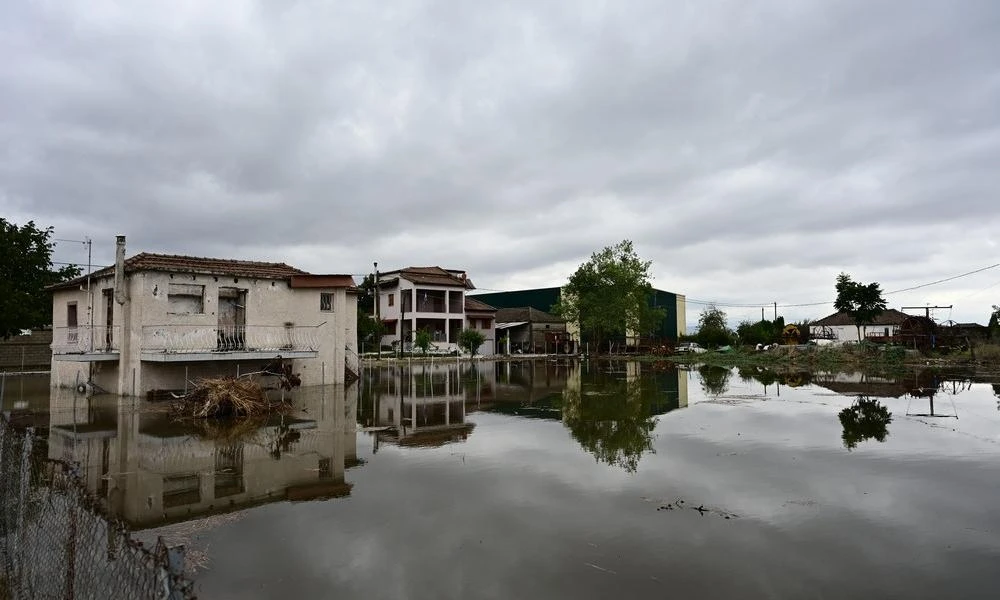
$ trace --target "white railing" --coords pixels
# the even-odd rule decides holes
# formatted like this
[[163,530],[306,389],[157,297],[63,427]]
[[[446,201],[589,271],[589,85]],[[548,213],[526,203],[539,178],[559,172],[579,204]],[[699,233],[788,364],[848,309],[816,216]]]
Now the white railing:
[[93,326],[85,325],[76,327],[59,327],[53,328],[53,340],[51,346],[54,354],[117,353],[120,349],[120,328],[116,326],[111,327],[103,326]]
[[262,326],[258,325],[236,326],[164,325],[142,326],[141,352],[181,353],[312,351],[318,350],[319,336],[318,326]]

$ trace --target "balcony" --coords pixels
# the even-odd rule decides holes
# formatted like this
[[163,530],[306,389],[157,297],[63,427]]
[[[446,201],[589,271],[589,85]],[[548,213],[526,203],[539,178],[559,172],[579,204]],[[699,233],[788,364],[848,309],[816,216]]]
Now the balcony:
[[141,356],[142,361],[161,362],[186,362],[197,361],[271,359],[280,356],[284,358],[313,358],[317,357],[320,336],[318,326],[262,326],[256,325],[219,327],[188,325],[152,325],[142,327]]
[[74,327],[57,327],[53,329],[53,340],[51,346],[54,360],[81,362],[110,361],[118,361],[120,353],[120,327],[94,326],[85,325]]

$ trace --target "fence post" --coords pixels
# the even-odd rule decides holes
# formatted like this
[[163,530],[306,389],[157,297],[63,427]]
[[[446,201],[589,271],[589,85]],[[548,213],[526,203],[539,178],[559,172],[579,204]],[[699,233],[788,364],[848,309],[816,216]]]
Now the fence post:
[[30,482],[30,458],[34,434],[34,427],[27,427],[22,445],[21,466],[19,476],[19,493],[18,497],[15,538],[17,542],[14,547],[18,550],[16,562],[16,571],[14,575],[14,589],[22,590],[23,565],[25,552],[24,547],[24,518],[28,489]]

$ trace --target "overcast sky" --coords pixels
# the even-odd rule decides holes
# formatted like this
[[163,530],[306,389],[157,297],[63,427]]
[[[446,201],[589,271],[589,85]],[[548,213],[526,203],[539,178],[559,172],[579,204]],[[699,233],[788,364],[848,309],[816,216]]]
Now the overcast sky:
[[[654,285],[703,301],[788,304],[832,301],[834,277],[842,270],[891,291],[1000,263],[1000,4],[994,0],[801,2],[796,0],[602,1],[326,1],[138,2],[9,0],[0,4],[0,205],[5,218],[54,226],[57,238],[93,237],[96,263],[111,261],[114,234],[127,234],[129,254],[144,251],[283,261],[316,272],[367,273],[376,259],[382,269],[431,264],[466,269],[480,289],[504,290],[561,284],[591,252],[628,237],[653,265]],[[955,281],[887,298],[890,305],[955,304],[938,317],[986,323],[990,304],[1000,303],[1000,267]],[[831,307],[780,308],[787,318],[823,317]],[[85,262],[83,246],[63,243],[56,259]],[[726,308],[732,319],[760,315],[760,308]],[[700,305],[691,303],[687,321],[696,322]]]

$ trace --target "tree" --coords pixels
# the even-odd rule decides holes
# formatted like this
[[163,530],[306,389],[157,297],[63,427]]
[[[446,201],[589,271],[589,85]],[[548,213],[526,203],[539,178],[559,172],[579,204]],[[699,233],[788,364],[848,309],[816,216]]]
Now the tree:
[[469,353],[471,358],[475,356],[480,346],[484,343],[486,339],[484,334],[478,330],[466,328],[461,331],[458,338],[458,346]]
[[653,414],[653,400],[662,390],[653,379],[640,379],[633,381],[613,380],[604,373],[596,381],[583,383],[580,389],[567,388],[562,395],[562,411],[564,423],[581,446],[593,455],[597,461],[621,468],[630,473],[636,472],[642,454],[653,452],[653,432],[658,421]]
[[842,272],[838,275],[835,288],[837,292],[837,296],[834,306],[836,310],[846,313],[852,318],[857,329],[858,341],[862,340],[861,327],[871,323],[886,309],[886,302],[882,296],[882,292],[878,283],[863,284],[852,280],[848,274]]
[[51,254],[55,244],[50,240],[53,228],[39,229],[32,220],[21,227],[0,217],[0,275],[0,337],[5,339],[21,330],[52,324],[52,301],[46,287],[79,276],[82,270],[76,266],[63,266],[55,270],[51,260]]
[[991,340],[995,342],[1000,342],[1000,305],[993,305],[992,307],[993,311],[988,323],[988,333]]
[[426,355],[432,343],[432,335],[426,328],[422,328],[416,332],[414,339],[414,347],[420,349],[423,355]]
[[872,438],[883,443],[888,435],[888,426],[892,420],[891,412],[876,399],[861,395],[851,407],[843,409],[838,416],[842,426],[842,438],[844,446],[849,450],[855,448],[858,443]]
[[631,332],[638,333],[656,328],[665,316],[665,310],[650,307],[649,298],[652,293],[650,270],[651,261],[642,261],[637,255],[630,240],[624,240],[614,246],[605,247],[602,251],[593,253],[590,259],[579,267],[563,290],[562,297],[553,309],[554,313],[571,322],[578,322],[582,333],[596,342],[598,349],[611,335],[621,335]]
[[704,309],[699,317],[699,324],[697,336],[698,343],[706,347],[715,347],[730,344],[732,340],[732,333],[728,327],[726,313],[712,304]]
[[380,345],[385,328],[382,322],[374,317],[375,300],[377,296],[373,274],[365,275],[362,283],[359,287],[357,318],[357,332],[359,341],[363,345],[376,348]]
[[701,365],[698,369],[701,379],[701,387],[706,394],[717,397],[725,393],[729,388],[728,384],[731,376],[731,372],[729,368],[719,366],[705,365]]

